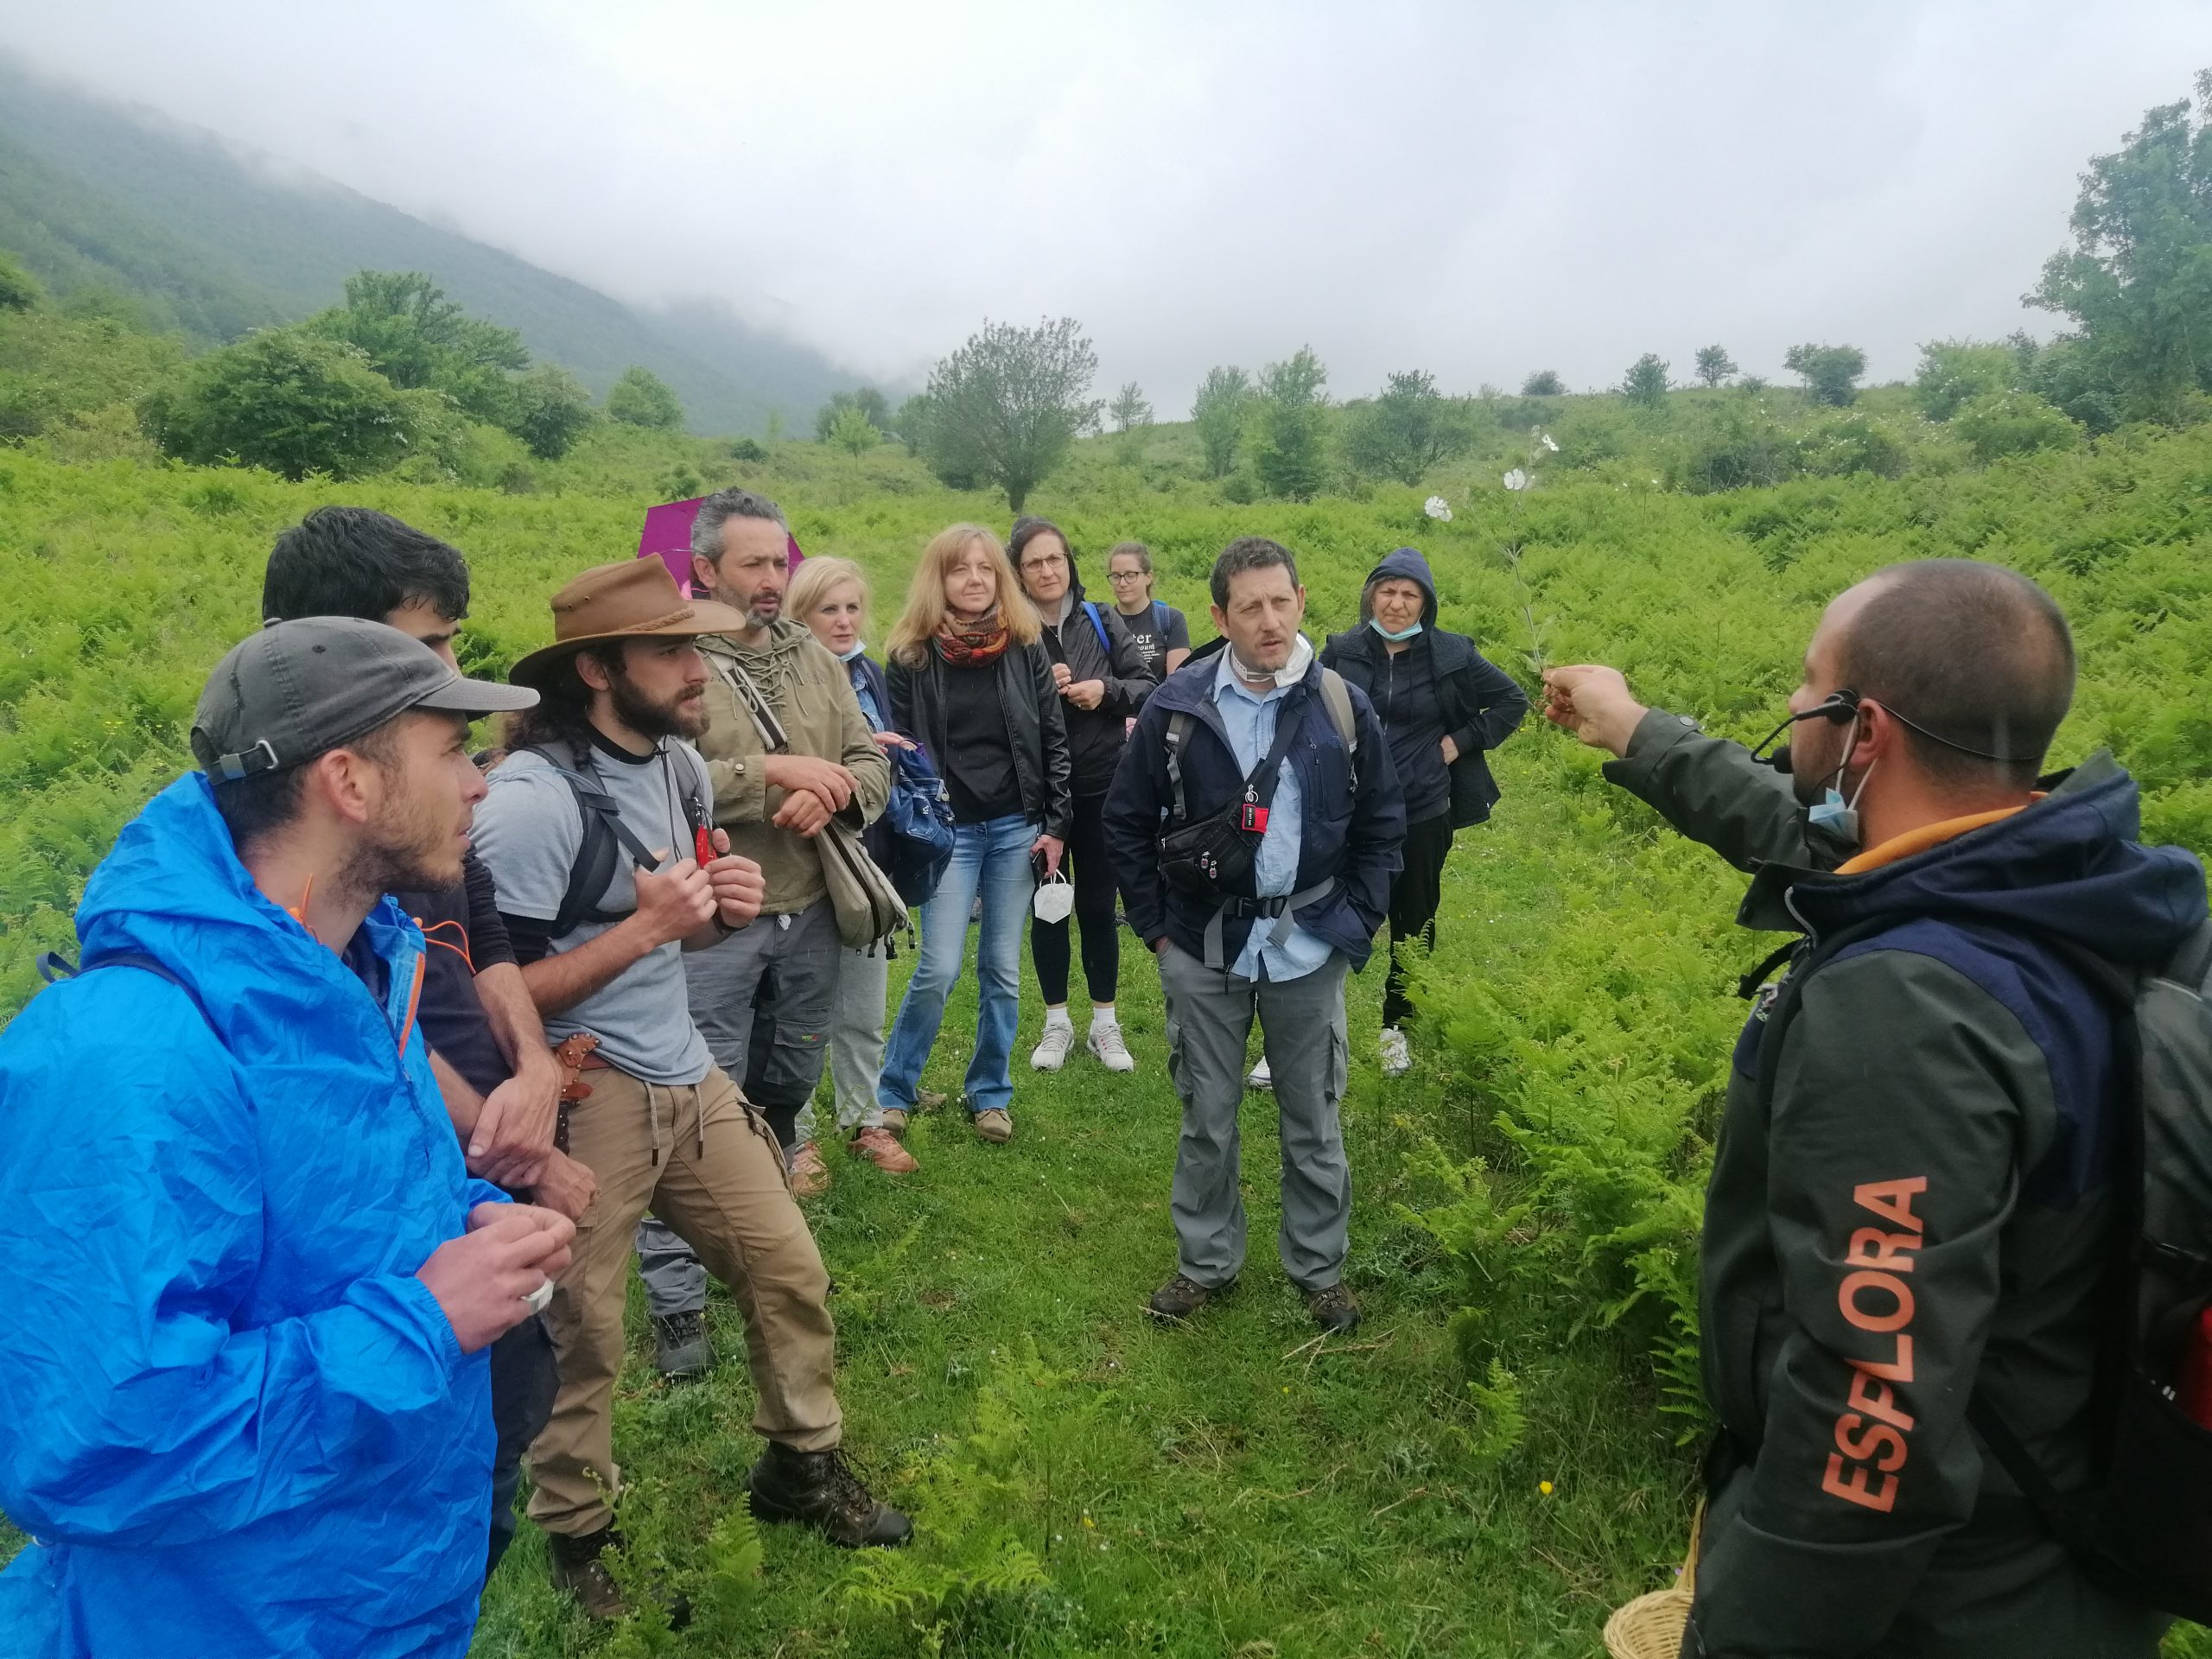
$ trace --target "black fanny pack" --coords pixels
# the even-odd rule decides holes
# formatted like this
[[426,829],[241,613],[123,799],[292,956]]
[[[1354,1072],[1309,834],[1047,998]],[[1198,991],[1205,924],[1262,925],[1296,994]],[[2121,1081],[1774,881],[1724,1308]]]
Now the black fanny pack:
[[1269,750],[1247,778],[1240,798],[1218,811],[1194,820],[1190,817],[1179,756],[1191,717],[1181,712],[1171,717],[1166,734],[1166,764],[1173,801],[1169,822],[1159,838],[1161,875],[1173,887],[1192,896],[1217,900],[1228,896],[1224,888],[1246,882],[1255,862],[1280,779],[1281,766],[1294,740],[1301,711],[1287,705],[1280,710],[1274,740]]

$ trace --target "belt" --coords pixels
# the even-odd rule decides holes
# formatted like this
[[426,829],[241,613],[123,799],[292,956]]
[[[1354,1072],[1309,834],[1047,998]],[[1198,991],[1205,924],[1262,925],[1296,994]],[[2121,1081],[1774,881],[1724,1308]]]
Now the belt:
[[1224,931],[1225,918],[1274,918],[1268,940],[1278,947],[1286,942],[1295,922],[1295,912],[1332,894],[1337,885],[1337,878],[1332,877],[1290,895],[1250,899],[1234,897],[1225,899],[1209,918],[1204,934],[1204,960],[1205,967],[1217,971],[1226,971]]

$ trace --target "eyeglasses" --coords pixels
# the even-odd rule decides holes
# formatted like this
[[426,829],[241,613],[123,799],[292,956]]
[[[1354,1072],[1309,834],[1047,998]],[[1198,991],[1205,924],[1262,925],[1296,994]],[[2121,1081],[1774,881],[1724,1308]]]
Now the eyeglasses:
[[1111,582],[1118,584],[1141,581],[1145,579],[1148,573],[1139,571],[1109,573],[1108,580]]

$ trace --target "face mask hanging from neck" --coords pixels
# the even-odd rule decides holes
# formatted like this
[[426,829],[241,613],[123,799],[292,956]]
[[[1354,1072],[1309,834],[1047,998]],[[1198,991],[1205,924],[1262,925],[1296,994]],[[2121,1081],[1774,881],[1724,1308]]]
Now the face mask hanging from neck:
[[1857,737],[1858,721],[1854,719],[1842,750],[1847,760],[1839,766],[1826,789],[1821,801],[1807,810],[1809,823],[1824,827],[1853,848],[1862,845],[1862,834],[1858,806],[1875,768],[1871,763],[1847,802],[1838,786],[1843,779],[1848,756]]
[[1410,639],[1422,632],[1424,625],[1418,620],[1402,630],[1393,632],[1384,627],[1379,618],[1370,617],[1369,626],[1387,642],[1398,643]]
[[840,662],[849,664],[858,659],[866,652],[866,642],[856,640],[852,648],[847,652],[834,653]]

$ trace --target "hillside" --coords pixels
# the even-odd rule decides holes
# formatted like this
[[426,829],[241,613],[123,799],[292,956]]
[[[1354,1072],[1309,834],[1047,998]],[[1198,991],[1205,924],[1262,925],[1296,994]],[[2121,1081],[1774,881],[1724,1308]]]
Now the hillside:
[[334,184],[252,165],[206,132],[127,113],[35,77],[0,56],[0,240],[59,295],[104,286],[147,298],[156,320],[212,344],[260,323],[302,317],[337,301],[344,278],[360,268],[424,270],[467,309],[519,329],[534,355],[564,365],[598,393],[632,363],[651,369],[677,391],[695,431],[731,433],[762,430],[772,409],[797,424],[854,375],[811,349],[751,326],[725,308],[697,302],[661,314],[640,309]]

